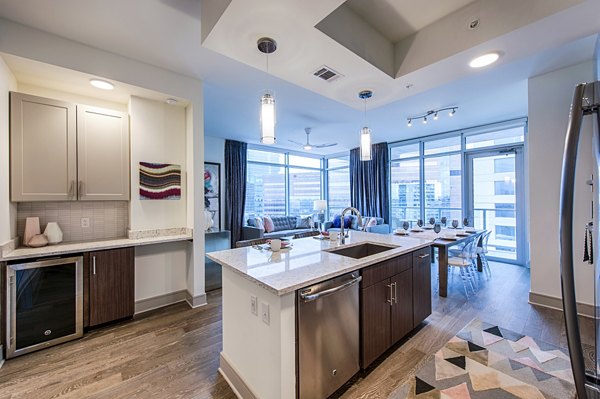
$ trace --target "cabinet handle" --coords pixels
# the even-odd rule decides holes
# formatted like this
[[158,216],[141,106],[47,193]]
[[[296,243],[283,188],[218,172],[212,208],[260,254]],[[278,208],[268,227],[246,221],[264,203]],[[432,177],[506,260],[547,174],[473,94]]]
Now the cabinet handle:
[[83,194],[83,182],[80,180],[78,184],[78,195],[80,199]]
[[70,183],[68,193],[69,198],[74,196],[74,180],[71,180]]
[[424,259],[430,256],[430,254],[422,254],[424,255],[419,255],[420,260],[421,259]]
[[92,263],[93,275],[96,275],[96,256],[93,256],[92,259]]
[[397,303],[397,283],[396,282],[392,283],[392,284],[394,288],[394,295],[393,297],[394,303]]
[[390,290],[389,292],[390,296],[388,300],[387,298],[387,302],[391,305],[389,306],[393,306],[393,293],[392,288],[393,290],[393,284],[388,284],[390,285],[386,285]]

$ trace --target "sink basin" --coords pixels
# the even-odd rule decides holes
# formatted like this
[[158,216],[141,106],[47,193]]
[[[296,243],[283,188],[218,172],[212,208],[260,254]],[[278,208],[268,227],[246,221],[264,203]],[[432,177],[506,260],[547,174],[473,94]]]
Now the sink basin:
[[381,245],[370,243],[366,243],[342,248],[327,251],[328,252],[357,259],[360,259],[372,255],[391,250],[396,248],[399,246],[389,246]]

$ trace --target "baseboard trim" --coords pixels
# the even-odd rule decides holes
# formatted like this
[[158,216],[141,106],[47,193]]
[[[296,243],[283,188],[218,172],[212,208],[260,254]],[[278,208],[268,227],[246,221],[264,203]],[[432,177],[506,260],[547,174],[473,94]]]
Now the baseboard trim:
[[[529,303],[532,304],[561,311],[563,311],[562,299],[557,297],[531,292],[529,294]],[[581,303],[577,303],[578,314],[585,317],[594,318],[598,309],[592,305]]]
[[186,292],[186,296],[185,300],[186,300],[190,307],[195,308],[201,306],[203,306],[207,304],[207,298],[206,294],[202,294],[194,297],[189,291],[184,291]]
[[220,354],[220,366],[218,370],[219,372],[227,382],[238,398],[247,399],[254,399],[258,398],[250,389],[239,375],[235,369],[227,360],[222,351]]
[[181,290],[171,293],[169,293],[149,298],[136,301],[135,306],[135,315],[159,308],[187,300],[187,290]]

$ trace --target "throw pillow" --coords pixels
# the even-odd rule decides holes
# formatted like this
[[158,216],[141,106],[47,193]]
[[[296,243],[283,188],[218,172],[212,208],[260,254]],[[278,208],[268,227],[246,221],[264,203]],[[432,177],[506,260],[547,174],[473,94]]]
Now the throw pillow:
[[264,227],[263,218],[259,217],[256,217],[254,220],[254,226],[259,229],[264,230]]
[[264,229],[266,233],[270,233],[274,231],[275,227],[273,221],[269,215],[263,217],[263,221]]
[[311,228],[312,224],[312,216],[306,216],[304,217],[297,217],[296,226],[294,226],[298,229],[307,229]]
[[337,214],[339,215],[335,215],[333,221],[332,228],[340,228],[341,226],[341,215]]
[[373,217],[372,219],[371,217],[367,225],[365,226],[368,227],[372,227],[377,225],[377,218]]
[[351,215],[350,217],[349,215],[344,217],[344,227],[345,229],[349,229],[351,228],[353,219]]

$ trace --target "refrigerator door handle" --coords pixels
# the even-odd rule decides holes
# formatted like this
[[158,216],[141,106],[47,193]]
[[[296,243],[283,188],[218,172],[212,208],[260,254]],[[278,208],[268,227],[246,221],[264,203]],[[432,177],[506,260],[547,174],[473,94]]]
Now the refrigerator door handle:
[[577,154],[578,146],[584,112],[582,105],[586,84],[577,84],[574,92],[566,135],[561,178],[559,227],[560,245],[560,257],[561,285],[563,300],[563,304],[568,346],[575,385],[579,399],[587,399],[585,384],[585,367],[580,335],[580,331],[577,314],[574,276],[573,253],[573,228],[574,188]]

